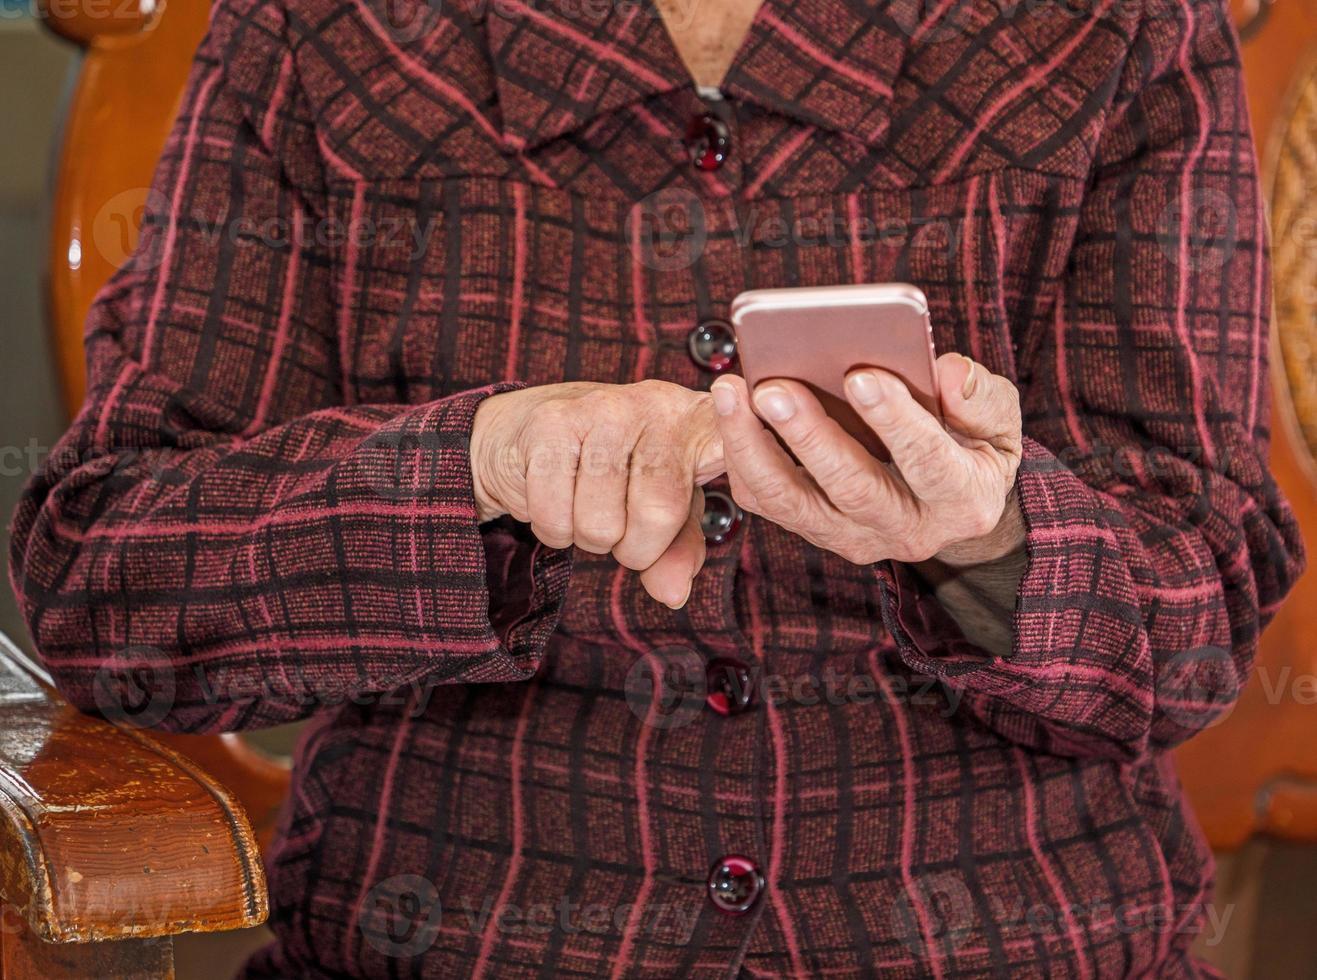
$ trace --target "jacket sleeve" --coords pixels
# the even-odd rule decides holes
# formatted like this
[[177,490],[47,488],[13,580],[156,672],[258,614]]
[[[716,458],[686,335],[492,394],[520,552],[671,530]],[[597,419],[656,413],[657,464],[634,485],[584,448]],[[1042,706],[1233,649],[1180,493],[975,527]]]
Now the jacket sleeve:
[[467,449],[473,412],[498,385],[416,405],[353,404],[345,392],[338,337],[345,325],[334,270],[335,235],[327,233],[322,165],[279,8],[267,0],[220,0],[195,61],[182,108],[157,170],[138,251],[100,293],[87,323],[88,390],[82,410],[22,499],[12,527],[11,578],[39,654],[66,696],[78,707],[127,722],[189,732],[228,730],[286,722],[348,698],[367,698],[417,684],[516,681],[534,673],[565,597],[571,552],[550,550],[503,526],[477,524]]
[[1266,467],[1269,410],[1267,368],[1269,291],[1264,218],[1241,82],[1236,38],[1222,0],[1190,0],[1144,17],[1110,111],[1051,320],[1020,375],[1026,446],[1016,488],[1027,527],[1027,563],[1016,601],[1011,654],[997,658],[974,646],[903,565],[880,567],[885,621],[907,665],[951,685],[963,709],[1015,742],[1057,754],[1135,759],[1150,749],[1170,747],[1224,716],[1247,679],[1261,632],[1304,565],[1299,529]]

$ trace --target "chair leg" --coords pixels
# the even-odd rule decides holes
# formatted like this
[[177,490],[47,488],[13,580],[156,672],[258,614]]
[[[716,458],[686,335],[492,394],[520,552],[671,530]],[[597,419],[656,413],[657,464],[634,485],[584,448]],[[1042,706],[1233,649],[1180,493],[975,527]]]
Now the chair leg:
[[172,937],[100,942],[55,944],[44,942],[31,932],[22,916],[8,905],[0,907],[0,980],[174,980]]

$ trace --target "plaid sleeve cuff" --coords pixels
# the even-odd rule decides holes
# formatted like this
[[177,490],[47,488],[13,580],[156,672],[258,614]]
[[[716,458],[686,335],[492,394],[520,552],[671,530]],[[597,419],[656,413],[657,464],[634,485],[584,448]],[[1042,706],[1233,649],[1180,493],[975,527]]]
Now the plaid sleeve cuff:
[[1046,448],[1026,437],[1016,488],[1026,527],[1026,561],[1012,622],[1013,645],[1009,657],[994,656],[974,645],[913,571],[901,563],[885,562],[877,566],[884,622],[905,665],[967,693],[971,709],[991,725],[1018,727],[1021,717],[1032,717],[1038,724],[1027,729],[1046,733],[1043,744],[1062,751],[1077,751],[1093,737],[1134,746],[1146,734],[1153,696],[1145,630],[1132,577],[1122,550],[1116,511]]
[[485,397],[524,386],[508,382],[464,393],[411,409],[367,439],[357,451],[345,483],[358,494],[373,495],[397,514],[393,538],[400,546],[394,553],[399,579],[410,584],[412,601],[400,604],[409,613],[401,623],[377,623],[377,630],[403,637],[410,635],[436,654],[428,669],[440,671],[439,681],[459,683],[506,682],[529,678],[538,668],[565,600],[572,566],[572,549],[552,549],[537,541],[527,529],[507,520],[479,525],[469,459],[470,434],[476,410]]

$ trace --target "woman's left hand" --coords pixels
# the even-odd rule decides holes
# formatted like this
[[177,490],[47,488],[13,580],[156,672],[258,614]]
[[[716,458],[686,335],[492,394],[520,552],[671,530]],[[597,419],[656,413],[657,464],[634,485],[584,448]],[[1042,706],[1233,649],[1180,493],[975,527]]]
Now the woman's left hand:
[[859,565],[887,559],[913,563],[934,559],[953,566],[973,565],[1005,556],[1023,546],[1025,529],[1012,493],[1023,447],[1018,391],[1010,381],[957,353],[942,354],[936,364],[946,428],[917,402],[897,376],[875,368],[858,369],[846,377],[847,400],[888,449],[893,463],[881,463],[829,417],[806,386],[779,378],[760,383],[753,394],[754,406],[801,463],[792,461],[750,406],[745,380],[732,376],[718,379],[712,386],[732,496],[741,507]]

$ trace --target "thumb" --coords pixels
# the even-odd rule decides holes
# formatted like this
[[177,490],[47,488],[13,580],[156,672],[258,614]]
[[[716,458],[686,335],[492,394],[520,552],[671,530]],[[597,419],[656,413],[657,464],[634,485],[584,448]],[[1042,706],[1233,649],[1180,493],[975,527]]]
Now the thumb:
[[695,424],[690,433],[693,480],[696,486],[704,486],[726,472],[724,449],[721,434],[712,405],[712,399],[708,397],[695,415]]
[[936,365],[943,416],[948,427],[964,435],[996,444],[1002,440],[1019,441],[1021,422],[1018,390],[1007,378],[991,373],[986,367],[959,353],[945,353],[938,358]]
[[652,565],[640,572],[641,584],[651,596],[673,609],[681,608],[688,599],[694,578],[702,569],[706,556],[706,544],[701,526],[704,499],[702,490],[694,489],[688,519],[665,551]]

